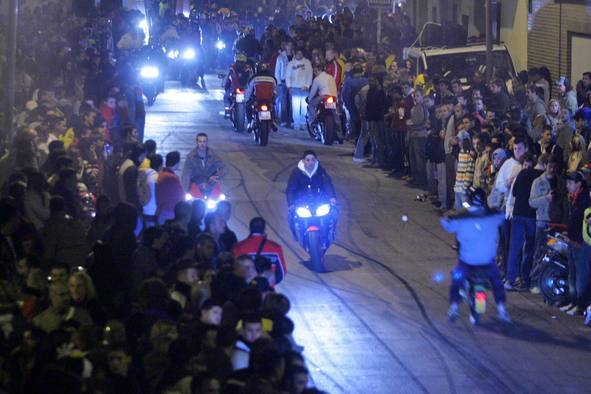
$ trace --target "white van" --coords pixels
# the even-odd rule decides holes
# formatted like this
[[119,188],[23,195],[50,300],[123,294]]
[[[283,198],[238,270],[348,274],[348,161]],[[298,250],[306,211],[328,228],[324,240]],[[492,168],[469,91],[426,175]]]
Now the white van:
[[[470,80],[476,71],[482,66],[486,66],[486,45],[470,45],[459,47],[444,47],[440,48],[430,47],[417,47],[405,48],[404,55],[404,59],[410,59],[414,62],[416,75],[421,74],[427,71],[430,76],[438,75],[443,76],[449,71],[454,78],[459,80],[466,88]],[[493,45],[493,63],[494,69],[500,71],[499,75],[505,75],[504,79],[507,81],[516,76],[515,67],[511,56],[505,45]]]

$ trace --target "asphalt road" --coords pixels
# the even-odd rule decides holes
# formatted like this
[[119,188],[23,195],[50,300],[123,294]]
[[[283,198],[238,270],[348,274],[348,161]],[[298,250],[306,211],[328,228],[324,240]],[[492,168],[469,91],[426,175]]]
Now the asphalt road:
[[[315,384],[330,393],[524,393],[582,393],[591,391],[591,330],[583,326],[581,318],[569,317],[543,303],[540,295],[508,293],[508,310],[514,321],[513,325],[502,324],[497,318],[492,302],[480,326],[474,327],[468,322],[467,308],[462,305],[462,319],[453,324],[447,322],[449,272],[454,263],[453,239],[439,228],[438,215],[429,203],[415,201],[418,190],[407,187],[404,182],[387,178],[381,171],[364,168],[351,162],[352,145],[325,147],[312,141],[304,131],[284,130],[272,134],[267,148],[254,145],[250,134],[233,132],[229,120],[223,119],[222,92],[216,79],[208,78],[209,92],[180,88],[174,83],[168,83],[166,92],[158,97],[154,106],[147,110],[146,137],[157,141],[159,154],[178,149],[183,157],[193,148],[197,131],[209,133],[211,147],[221,155],[231,170],[222,185],[234,208],[234,216],[229,225],[241,239],[247,235],[247,222],[257,214],[267,219],[269,237],[283,244],[288,264],[288,276],[277,290],[286,294],[293,304],[290,314],[296,325],[295,339],[306,348],[304,353]],[[321,163],[331,175],[336,188],[341,212],[336,243],[329,249],[326,262],[329,273],[317,275],[304,266],[307,255],[292,238],[287,224],[285,190],[288,177],[304,149],[316,149]]]

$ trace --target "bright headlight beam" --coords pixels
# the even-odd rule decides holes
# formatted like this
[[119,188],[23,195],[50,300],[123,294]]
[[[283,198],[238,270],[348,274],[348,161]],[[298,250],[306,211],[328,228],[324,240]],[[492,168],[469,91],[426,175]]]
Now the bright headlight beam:
[[140,73],[141,77],[146,78],[157,78],[159,75],[159,71],[158,67],[152,66],[146,66],[141,68]]
[[326,216],[330,211],[330,205],[328,204],[322,204],[324,205],[320,205],[316,210],[316,216]]
[[223,41],[219,40],[216,43],[216,47],[218,50],[222,50],[226,48],[226,44]]
[[195,50],[191,48],[184,50],[182,57],[184,58],[182,59],[189,60],[194,59],[196,56]]
[[309,218],[312,216],[311,212],[308,208],[304,207],[299,207],[296,209],[296,213],[299,217],[304,218]]

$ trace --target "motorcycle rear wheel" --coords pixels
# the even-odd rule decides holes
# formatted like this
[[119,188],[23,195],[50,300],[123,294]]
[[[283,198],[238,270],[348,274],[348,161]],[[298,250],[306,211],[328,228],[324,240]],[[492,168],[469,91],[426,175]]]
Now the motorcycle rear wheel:
[[244,105],[239,104],[235,104],[234,123],[237,132],[244,132],[245,128],[245,110]]
[[324,145],[333,145],[335,136],[335,124],[333,116],[333,114],[329,114],[328,116],[324,117],[323,122],[324,120],[324,137],[323,141]]
[[568,303],[570,299],[568,284],[568,274],[561,268],[549,262],[542,270],[540,277],[540,290],[547,302],[553,305],[560,305]]
[[261,121],[259,125],[259,131],[258,129],[259,137],[259,142],[260,146],[266,146],[268,143],[270,126],[268,121]]

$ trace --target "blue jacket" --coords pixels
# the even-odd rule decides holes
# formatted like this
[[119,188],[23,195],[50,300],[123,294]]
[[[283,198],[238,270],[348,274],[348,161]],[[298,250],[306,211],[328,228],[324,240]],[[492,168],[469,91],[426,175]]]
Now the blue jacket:
[[360,90],[366,85],[368,84],[368,79],[365,77],[356,77],[348,74],[341,91],[341,96],[344,104],[351,115],[352,119],[359,119],[359,111],[355,104],[355,97]]
[[455,216],[446,218],[441,218],[440,222],[445,231],[456,234],[456,238],[459,243],[459,257],[461,261],[469,265],[487,265],[495,261],[497,253],[497,246],[499,235],[498,229],[504,220],[504,214],[497,212],[486,213],[479,215],[464,211]]

